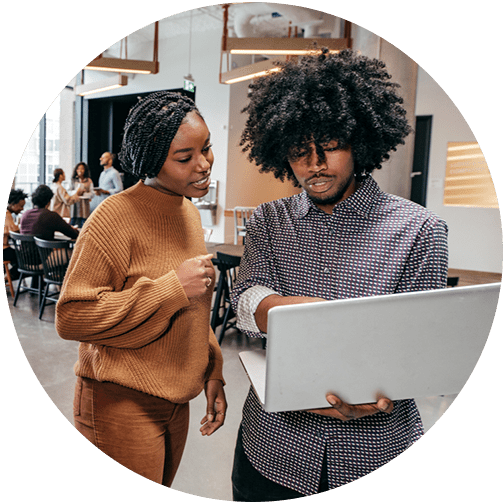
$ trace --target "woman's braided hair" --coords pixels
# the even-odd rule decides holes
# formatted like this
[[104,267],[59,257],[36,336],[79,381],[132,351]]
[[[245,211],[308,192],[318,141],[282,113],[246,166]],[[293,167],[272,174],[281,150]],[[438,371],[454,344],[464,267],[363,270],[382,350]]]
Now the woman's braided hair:
[[151,177],[156,177],[161,169],[167,157],[171,143],[188,112],[195,111],[201,116],[194,103],[190,98],[174,92],[160,91],[141,98],[137,104],[131,108],[125,123],[121,150],[119,154],[119,159],[124,170],[140,178]]
[[333,55],[324,49],[298,60],[292,60],[281,64],[281,71],[256,80],[250,86],[250,101],[243,111],[249,114],[240,142],[250,161],[255,162],[262,172],[271,172],[282,181],[286,178],[299,186],[287,159],[293,160],[307,153],[312,142],[317,146],[317,155],[323,159],[324,153],[320,145],[336,139],[341,150],[351,146],[356,175],[360,178],[381,167],[381,163],[389,158],[389,152],[395,150],[398,144],[404,144],[404,138],[412,131],[405,117],[406,112],[402,106],[403,100],[396,92],[399,85],[389,81],[390,77],[381,61],[357,55],[348,49]]

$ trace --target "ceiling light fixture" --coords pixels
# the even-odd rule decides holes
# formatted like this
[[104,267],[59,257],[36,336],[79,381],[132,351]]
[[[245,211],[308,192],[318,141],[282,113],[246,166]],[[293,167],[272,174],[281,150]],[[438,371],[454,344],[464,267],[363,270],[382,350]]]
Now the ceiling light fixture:
[[[344,29],[343,38],[307,38],[297,37],[297,27],[295,27],[295,36],[291,38],[291,29],[289,25],[289,36],[285,38],[257,37],[237,38],[228,37],[229,4],[223,4],[223,29],[219,77],[219,83],[230,84],[262,76],[281,69],[274,61],[266,60],[230,70],[230,55],[258,55],[288,58],[294,56],[306,55],[319,51],[323,48],[327,48],[332,54],[352,47],[351,24],[348,20],[344,22]],[[223,74],[223,56],[226,55],[227,67],[228,71]]]
[[128,77],[123,75],[119,75],[109,78],[104,79],[94,82],[86,84],[79,85],[75,87],[76,94],[80,96],[84,96],[117,88],[125,86],[128,84]]
[[312,53],[318,48],[325,47],[331,52],[338,52],[344,49],[348,48],[348,42],[346,38],[336,39],[295,38],[227,38],[226,51],[231,54],[256,55],[304,55]]
[[157,62],[153,62],[140,60],[133,60],[114,58],[99,57],[94,60],[84,67],[87,70],[91,70],[126,73],[147,74],[156,74],[159,70]]
[[220,74],[220,83],[227,84],[231,84],[267,75],[274,72],[280,71],[281,68],[276,64],[279,61],[265,60],[255,63],[237,68],[228,72]]
[[159,72],[158,49],[159,27],[159,21],[156,20],[154,30],[154,46],[153,61],[127,59],[104,57],[101,55],[96,58],[83,68],[87,70],[92,70],[114,72],[140,74],[156,74]]

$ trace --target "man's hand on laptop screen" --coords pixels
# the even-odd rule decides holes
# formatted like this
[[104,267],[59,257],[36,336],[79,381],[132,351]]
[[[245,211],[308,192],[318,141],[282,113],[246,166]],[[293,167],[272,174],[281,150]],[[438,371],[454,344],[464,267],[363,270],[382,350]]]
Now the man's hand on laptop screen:
[[332,394],[328,394],[326,397],[327,401],[331,404],[331,407],[311,410],[308,410],[309,412],[330,417],[336,418],[342,421],[347,421],[373,415],[380,412],[391,413],[393,409],[393,402],[389,399],[382,397],[375,403],[352,405],[345,403],[338,397]]

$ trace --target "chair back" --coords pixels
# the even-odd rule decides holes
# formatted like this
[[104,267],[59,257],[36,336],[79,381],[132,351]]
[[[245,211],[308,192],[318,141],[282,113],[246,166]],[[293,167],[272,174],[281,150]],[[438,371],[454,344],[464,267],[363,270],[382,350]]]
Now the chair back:
[[246,233],[246,223],[251,217],[255,207],[242,207],[238,206],[233,208],[234,222],[234,245],[238,244],[238,237],[245,237]]
[[61,285],[63,282],[71,256],[70,242],[63,240],[45,240],[35,237],[34,240],[37,247],[39,256],[42,262],[44,274],[44,280],[47,282]]
[[211,328],[215,331],[218,326],[222,325],[221,331],[218,340],[219,344],[222,342],[226,329],[235,325],[234,323],[230,322],[235,317],[230,300],[230,295],[236,276],[236,268],[240,266],[241,257],[227,254],[217,251],[216,258],[213,262],[219,270],[219,278],[216,289],[216,294],[212,311],[211,322]]
[[217,267],[221,270],[228,270],[240,266],[241,257],[227,254],[217,251],[216,255],[217,257]]
[[13,243],[18,264],[18,270],[23,273],[30,274],[42,274],[42,269],[41,260],[34,239],[36,238],[32,235],[27,235],[14,232],[9,233]]

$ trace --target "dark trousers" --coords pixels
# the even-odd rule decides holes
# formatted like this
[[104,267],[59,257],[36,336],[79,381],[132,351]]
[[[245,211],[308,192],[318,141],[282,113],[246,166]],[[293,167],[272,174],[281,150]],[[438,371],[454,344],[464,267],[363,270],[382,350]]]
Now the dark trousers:
[[86,219],[87,218],[79,217],[72,217],[70,223],[73,226],[77,226],[78,228],[82,228]]
[[[305,497],[305,495],[276,483],[261,475],[252,465],[249,461],[243,449],[242,435],[242,431],[240,427],[236,444],[232,477],[233,501],[250,502],[257,502],[278,501]],[[326,459],[324,459],[321,478],[318,493],[328,490],[327,467]]]
[[187,436],[189,417],[189,403],[178,404],[112,383],[97,381],[78,377],[75,391],[74,410],[75,427],[90,441],[101,450],[115,460],[131,470],[151,480],[166,486],[170,486],[176,474],[183,452]]
[[19,278],[19,273],[17,267],[18,267],[16,254],[14,249],[10,247],[8,247],[3,249],[3,260],[6,261],[10,261],[11,265],[10,272],[12,281],[13,280],[15,280]]

